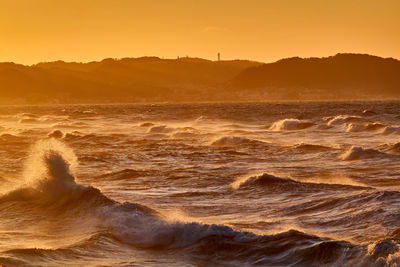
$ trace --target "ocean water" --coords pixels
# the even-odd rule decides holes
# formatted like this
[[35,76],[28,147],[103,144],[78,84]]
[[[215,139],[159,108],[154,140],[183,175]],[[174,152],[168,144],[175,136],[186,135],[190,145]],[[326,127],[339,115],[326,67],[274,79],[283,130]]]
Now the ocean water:
[[0,266],[322,266],[400,266],[400,220],[400,102],[307,102],[303,103],[237,103],[128,105],[0,106]]

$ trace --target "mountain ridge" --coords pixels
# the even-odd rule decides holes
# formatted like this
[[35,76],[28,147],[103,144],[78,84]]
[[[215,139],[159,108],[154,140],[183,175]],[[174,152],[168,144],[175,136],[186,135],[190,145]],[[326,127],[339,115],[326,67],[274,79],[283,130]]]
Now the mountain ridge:
[[43,62],[28,66],[9,62],[0,63],[0,104],[70,103],[158,102],[236,101],[302,100],[357,99],[396,99],[400,97],[400,61],[393,58],[383,58],[366,54],[341,53],[333,56],[320,58],[315,57],[305,58],[295,57],[282,59],[272,63],[264,63],[246,60],[211,61],[206,59],[185,57],[176,59],[164,59],[157,57],[123,58],[119,59],[107,58],[102,60],[84,63],[59,61]]
[[276,62],[248,68],[235,77],[233,82],[236,88],[246,89],[252,92],[261,90],[269,92],[275,93],[276,97],[283,97],[290,94],[293,98],[308,99],[319,99],[316,97],[331,98],[351,98],[352,95],[357,94],[362,98],[374,97],[377,98],[395,98],[400,96],[400,61],[392,58],[385,58],[364,54],[339,53],[334,56],[322,58],[307,58],[303,59],[298,57],[283,59]]

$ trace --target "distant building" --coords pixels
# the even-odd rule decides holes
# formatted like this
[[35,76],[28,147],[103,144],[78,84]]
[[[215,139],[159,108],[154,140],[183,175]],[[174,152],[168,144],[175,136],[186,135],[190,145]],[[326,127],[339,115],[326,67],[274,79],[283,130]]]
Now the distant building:
[[220,61],[220,53],[218,51],[218,61]]

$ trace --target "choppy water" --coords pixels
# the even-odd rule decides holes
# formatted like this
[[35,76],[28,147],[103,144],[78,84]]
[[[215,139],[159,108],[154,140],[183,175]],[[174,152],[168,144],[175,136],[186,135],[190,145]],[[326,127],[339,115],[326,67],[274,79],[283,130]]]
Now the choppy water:
[[0,266],[64,266],[68,265],[107,266],[285,266],[292,265],[309,266],[332,265],[341,266],[400,265],[400,168],[400,102],[347,102],[343,103],[281,103],[150,105],[101,105],[0,107]]

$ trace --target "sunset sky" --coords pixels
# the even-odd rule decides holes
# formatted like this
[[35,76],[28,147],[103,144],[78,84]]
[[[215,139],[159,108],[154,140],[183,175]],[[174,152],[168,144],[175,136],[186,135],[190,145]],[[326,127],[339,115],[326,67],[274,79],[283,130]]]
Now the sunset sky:
[[59,59],[69,61],[87,61],[98,60],[109,57],[119,58],[123,57],[156,56],[167,58],[182,56],[200,57],[215,60],[219,51],[222,55],[222,59],[248,59],[269,62],[285,57],[298,56],[304,57],[317,56],[327,56],[342,52],[367,53],[385,57],[400,58],[400,0],[334,0],[330,1],[310,0],[167,0],[0,0],[0,62],[9,61],[28,64]]

